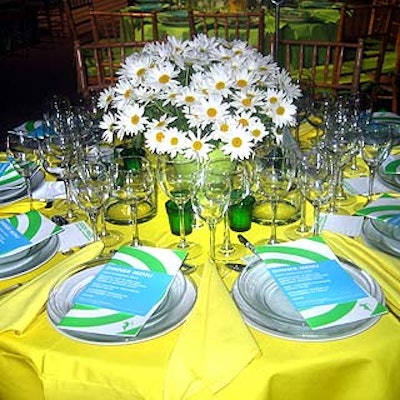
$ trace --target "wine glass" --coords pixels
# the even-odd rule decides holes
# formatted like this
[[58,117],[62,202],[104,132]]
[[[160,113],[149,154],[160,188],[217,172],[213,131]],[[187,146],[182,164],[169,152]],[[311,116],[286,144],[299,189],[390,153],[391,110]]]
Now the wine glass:
[[18,133],[13,133],[6,136],[6,150],[8,159],[18,173],[24,178],[31,211],[33,209],[33,205],[31,181],[32,176],[39,168],[37,161],[39,158],[38,141],[34,138],[28,137]]
[[320,140],[327,124],[329,120],[329,116],[332,100],[328,93],[321,93],[314,96],[311,102],[310,109],[308,115],[307,120],[316,130],[316,136],[314,142],[316,145]]
[[177,205],[179,213],[179,221],[180,237],[179,241],[171,244],[170,247],[177,249],[188,251],[187,259],[192,259],[198,257],[201,252],[201,247],[199,244],[192,242],[186,240],[185,227],[185,204],[190,200],[193,185],[197,175],[198,165],[197,159],[190,159],[178,154],[174,157],[167,155],[160,156],[158,160],[158,177],[160,185],[165,194]]
[[130,218],[132,222],[132,237],[129,244],[135,247],[142,245],[150,245],[152,244],[139,238],[139,234],[137,216],[137,210],[138,204],[142,201],[146,201],[155,189],[155,177],[150,162],[143,156],[132,155],[128,156],[119,157],[115,159],[115,175],[112,194],[118,201],[122,201],[129,205],[130,209]]
[[375,175],[379,165],[389,156],[392,143],[391,127],[387,125],[372,123],[364,127],[360,134],[360,138],[361,154],[363,159],[369,168],[369,182],[368,189],[367,204],[372,200]]
[[228,208],[231,196],[231,183],[229,179],[226,179],[226,175],[222,172],[226,170],[226,161],[222,161],[218,160],[210,160],[201,165],[199,173],[192,190],[192,203],[193,209],[198,216],[207,223],[210,232],[209,253],[210,259],[214,264],[216,260],[215,253],[215,236],[216,226],[223,218]]
[[332,166],[331,159],[318,148],[314,148],[304,153],[299,164],[300,173],[299,176],[299,183],[300,189],[306,199],[313,205],[314,211],[313,236],[319,235],[320,231],[320,212],[321,206],[329,201],[332,195]]
[[97,226],[98,217],[101,209],[110,195],[111,185],[110,176],[106,167],[106,166],[99,162],[93,161],[87,161],[75,166],[71,169],[71,183],[72,193],[79,207],[88,214],[93,232],[94,240],[95,241],[99,240],[99,236]]
[[[231,193],[229,207],[236,205],[246,198],[250,193],[251,182],[249,168],[245,162],[236,161],[232,161],[229,159],[225,159],[226,169],[223,173],[225,174],[226,178],[230,180],[231,186]],[[246,254],[245,248],[241,245],[237,245],[231,242],[229,220],[229,212],[225,213],[223,221],[224,225],[223,243],[218,246],[218,250],[216,256],[219,261],[223,261],[225,263],[239,260],[242,257]]]
[[[260,149],[256,149],[254,159],[256,164],[255,171],[255,178],[259,183],[259,187],[262,194],[271,204],[271,231],[269,239],[266,241],[270,244],[278,243],[276,232],[276,221],[277,209],[279,202],[289,191],[293,182],[295,174],[295,169],[290,158],[280,146],[270,148],[269,146],[267,151],[260,151]],[[265,239],[257,243],[260,244],[265,244]]]

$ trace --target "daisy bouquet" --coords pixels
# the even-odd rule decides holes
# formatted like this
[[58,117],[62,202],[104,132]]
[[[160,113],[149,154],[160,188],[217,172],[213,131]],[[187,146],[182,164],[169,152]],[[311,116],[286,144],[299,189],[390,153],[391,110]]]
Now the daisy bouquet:
[[245,42],[239,41],[228,42],[224,40],[200,35],[192,40],[183,41],[169,36],[165,41],[148,44],[139,52],[127,57],[118,73],[119,77],[115,86],[102,90],[99,99],[99,105],[104,111],[100,126],[103,130],[103,138],[111,143],[115,137],[122,140],[128,137],[142,136],[146,147],[153,153],[174,155],[181,154],[191,158],[207,159],[211,151],[218,148],[233,160],[250,158],[254,147],[268,135],[273,135],[279,140],[282,127],[295,124],[296,108],[293,101],[300,96],[299,87],[291,79],[288,73],[277,65],[271,56],[264,56]]

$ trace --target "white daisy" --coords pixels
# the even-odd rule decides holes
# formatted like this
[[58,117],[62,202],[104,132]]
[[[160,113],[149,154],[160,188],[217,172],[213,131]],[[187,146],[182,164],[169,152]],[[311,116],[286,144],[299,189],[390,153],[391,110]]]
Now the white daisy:
[[254,146],[254,142],[252,141],[252,137],[245,128],[240,128],[233,134],[229,138],[222,146],[221,148],[224,153],[230,156],[232,160],[238,159],[242,160],[250,157]]
[[145,79],[145,84],[155,88],[157,90],[159,89],[166,90],[174,85],[180,83],[174,79],[179,75],[179,72],[174,66],[171,62],[164,62],[163,64],[159,64],[155,65],[152,69],[147,72]]
[[99,124],[99,127],[104,130],[102,136],[104,140],[110,143],[112,143],[114,138],[114,135],[116,127],[116,118],[114,114],[110,112],[103,115],[102,119]]
[[215,123],[222,120],[229,114],[228,107],[229,109],[229,104],[223,102],[223,98],[220,96],[211,96],[207,98],[200,98],[199,103],[193,107],[195,113],[197,113],[200,124],[203,128],[211,123]]
[[108,87],[110,88],[105,88],[100,94],[97,102],[97,106],[102,109],[106,111],[107,111],[111,104],[113,100],[114,96],[114,88],[112,87]]
[[146,147],[152,152],[157,154],[161,154],[165,153],[168,147],[168,143],[166,139],[165,128],[163,127],[155,127],[145,131],[144,135]]
[[272,111],[272,121],[278,128],[282,127],[287,124],[289,125],[293,125],[296,123],[295,116],[296,112],[296,108],[294,104],[289,101],[283,98],[276,106]]
[[137,104],[127,106],[121,113],[118,123],[118,129],[122,129],[129,135],[134,135],[138,133],[143,131],[145,127],[148,123],[148,119],[144,116],[145,108]]
[[191,131],[187,131],[188,141],[188,148],[184,152],[185,156],[190,159],[195,158],[201,161],[208,159],[208,155],[214,147],[210,143],[211,137],[207,135],[203,136],[199,132],[196,134]]
[[166,144],[165,152],[174,157],[178,154],[183,152],[189,146],[188,139],[185,134],[185,133],[181,131],[174,127],[165,129],[165,146]]

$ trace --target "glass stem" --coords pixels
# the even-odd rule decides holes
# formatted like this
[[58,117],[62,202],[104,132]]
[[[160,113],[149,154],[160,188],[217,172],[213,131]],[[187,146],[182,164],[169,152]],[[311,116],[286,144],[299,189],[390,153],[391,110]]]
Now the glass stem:
[[184,249],[188,247],[187,244],[186,240],[185,227],[185,211],[184,213],[185,204],[180,203],[176,205],[178,205],[180,229],[179,231],[180,233],[180,239],[178,247]]
[[269,244],[273,244],[277,243],[276,232],[276,223],[277,205],[277,201],[276,199],[272,199],[271,202],[272,217],[271,218],[271,227],[270,225],[271,232],[269,242]]
[[33,203],[32,190],[30,177],[25,177],[25,181],[26,185],[27,193],[29,201],[30,212],[31,211],[33,210]]
[[99,214],[100,222],[100,229],[99,236],[102,237],[107,236],[107,230],[105,216],[106,212],[106,208],[105,204],[103,205],[102,206]]
[[374,191],[373,189],[374,187],[375,174],[376,172],[375,168],[371,167],[370,170],[369,182],[368,193],[368,197],[367,199],[369,203],[372,199],[372,198]]
[[309,227],[307,226],[306,219],[306,200],[303,194],[301,192],[300,195],[300,223],[297,229],[297,232],[301,233],[305,233],[309,231]]
[[209,223],[209,231],[210,239],[209,248],[209,252],[210,260],[213,262],[215,262],[215,235],[216,225],[213,223]]
[[318,204],[314,205],[314,219],[313,232],[313,236],[315,236],[319,235],[320,227],[320,206],[321,205]]
[[93,232],[93,241],[95,241],[99,240],[99,236],[97,227],[98,211],[99,210],[92,210],[88,212]]
[[132,237],[131,246],[136,247],[140,245],[139,235],[138,231],[137,214],[137,207],[136,203],[132,203],[130,207],[131,214],[132,228]]
[[221,250],[223,254],[227,256],[233,251],[233,247],[231,243],[230,234],[229,221],[229,217],[228,212],[226,212],[223,220],[224,226],[224,237],[223,242],[221,246]]

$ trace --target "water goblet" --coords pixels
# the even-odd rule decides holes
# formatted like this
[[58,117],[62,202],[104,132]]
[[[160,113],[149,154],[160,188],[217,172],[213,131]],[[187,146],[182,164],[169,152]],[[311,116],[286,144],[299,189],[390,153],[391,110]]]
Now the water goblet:
[[197,159],[190,159],[178,154],[177,156],[173,157],[169,155],[163,155],[158,158],[158,178],[161,188],[166,195],[177,205],[179,214],[179,220],[180,238],[178,242],[172,243],[169,247],[180,250],[184,250],[188,252],[187,259],[192,259],[198,257],[201,252],[201,246],[193,242],[187,241],[185,230],[185,204],[190,200],[193,185],[196,178],[199,165]]
[[299,167],[300,171],[299,178],[299,183],[300,189],[306,199],[313,205],[314,211],[313,236],[319,235],[320,231],[320,212],[321,206],[329,201],[332,195],[332,166],[331,159],[328,157],[317,148],[315,148],[303,154]]
[[[236,161],[232,161],[229,159],[225,159],[226,170],[221,172],[230,180],[231,186],[231,194],[229,203],[229,207],[232,207],[238,204],[250,194],[251,181],[249,169],[245,162]],[[246,250],[243,246],[232,243],[230,236],[229,211],[224,216],[223,222],[224,226],[223,242],[218,246],[218,250],[216,255],[218,260],[226,263],[236,261],[240,259],[246,254]],[[221,160],[222,164],[225,160]]]
[[94,241],[100,240],[97,227],[97,222],[100,211],[110,194],[111,186],[110,177],[106,166],[99,162],[88,161],[75,166],[71,168],[71,181],[72,193],[79,207],[88,214],[93,233]]
[[208,225],[210,234],[209,249],[209,258],[214,264],[216,260],[215,251],[215,236],[216,226],[223,218],[228,208],[231,196],[231,183],[221,171],[224,171],[226,167],[226,161],[214,160],[210,160],[202,165],[192,189],[192,204],[194,212]]
[[387,125],[372,123],[362,129],[360,136],[361,155],[363,159],[368,166],[369,170],[369,180],[368,189],[367,204],[371,201],[374,191],[374,182],[377,170],[380,165],[389,155],[392,144],[391,126]]
[[332,100],[330,96],[326,93],[322,93],[312,99],[310,109],[308,115],[307,120],[316,130],[316,136],[313,144],[317,144],[320,140],[327,124],[329,123],[329,116]]
[[28,137],[18,133],[12,133],[7,136],[6,141],[6,150],[8,159],[18,173],[24,178],[28,197],[31,211],[33,208],[32,189],[31,183],[31,179],[33,175],[39,168],[38,162],[39,158],[38,141],[34,138]]
[[[279,203],[289,191],[293,183],[295,172],[295,168],[294,168],[290,158],[281,147],[274,147],[268,152],[260,154],[256,149],[255,160],[257,164],[255,170],[256,175],[255,178],[259,183],[259,187],[262,194],[271,205],[271,230],[269,239],[266,241],[270,244],[278,243],[276,232],[276,222],[277,208]],[[265,244],[266,240],[258,241],[258,244]]]
[[132,222],[132,236],[129,242],[131,246],[136,247],[142,245],[151,245],[151,243],[140,239],[137,218],[137,210],[139,202],[146,201],[155,189],[155,178],[153,170],[149,161],[143,156],[132,155],[132,156],[117,157],[115,160],[115,175],[112,194],[118,201],[126,202],[130,209],[130,219]]

